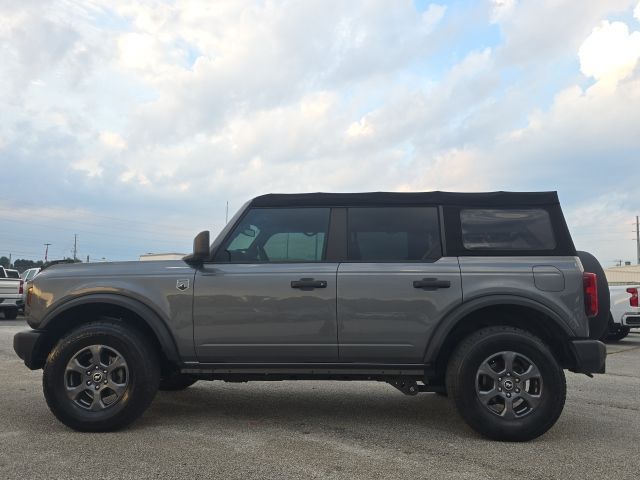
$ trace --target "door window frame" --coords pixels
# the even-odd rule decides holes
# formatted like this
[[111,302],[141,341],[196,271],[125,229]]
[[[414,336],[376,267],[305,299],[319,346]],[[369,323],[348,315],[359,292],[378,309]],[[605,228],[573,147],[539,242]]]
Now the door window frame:
[[[334,208],[329,206],[287,206],[269,207],[251,206],[245,210],[225,236],[206,263],[221,264],[248,264],[263,265],[286,264],[311,264],[336,263],[335,252],[340,250],[334,244],[337,240],[334,234],[332,237],[332,226],[334,226]],[[287,210],[298,209],[322,209],[329,210],[329,219],[321,259],[313,261],[307,260],[290,260],[264,261],[258,262],[250,260],[244,261],[234,260],[230,261],[216,258],[227,244],[238,226],[252,210],[274,210],[281,209]]]
[[[445,241],[442,214],[442,210],[440,206],[431,204],[417,205],[389,205],[383,204],[379,205],[374,204],[370,205],[357,205],[344,207],[345,214],[343,242],[344,242],[344,256],[342,262],[347,263],[365,263],[370,264],[372,263],[409,264],[413,263],[418,264],[425,264],[434,263],[446,256],[446,245]],[[436,223],[435,227],[438,229],[438,233],[440,244],[440,256],[425,259],[409,260],[390,259],[384,260],[361,260],[349,258],[348,253],[348,216],[349,209],[357,209],[360,208],[430,208],[436,211]]]

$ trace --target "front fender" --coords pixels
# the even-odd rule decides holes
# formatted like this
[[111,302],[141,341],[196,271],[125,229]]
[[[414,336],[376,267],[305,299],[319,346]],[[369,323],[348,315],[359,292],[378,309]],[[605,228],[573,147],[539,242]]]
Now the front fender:
[[62,301],[45,314],[37,328],[41,330],[48,330],[52,321],[55,323],[55,319],[65,312],[77,307],[94,304],[107,304],[117,306],[128,310],[132,312],[142,319],[145,323],[154,333],[167,359],[172,363],[177,364],[181,363],[180,357],[175,340],[165,320],[163,320],[161,314],[149,306],[137,299],[132,298],[122,294],[106,293],[90,293]]

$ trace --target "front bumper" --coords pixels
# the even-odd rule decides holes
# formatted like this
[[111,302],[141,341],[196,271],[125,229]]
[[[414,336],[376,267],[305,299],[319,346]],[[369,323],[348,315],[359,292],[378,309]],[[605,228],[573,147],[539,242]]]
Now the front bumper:
[[43,352],[46,352],[45,346],[47,341],[46,338],[46,332],[35,330],[28,330],[19,332],[14,335],[13,346],[16,353],[24,362],[27,367],[32,370],[41,369],[44,365],[45,356]]
[[606,347],[603,342],[596,340],[572,340],[570,344],[576,361],[575,368],[570,370],[580,373],[590,374],[595,373],[605,373],[605,368],[607,352]]

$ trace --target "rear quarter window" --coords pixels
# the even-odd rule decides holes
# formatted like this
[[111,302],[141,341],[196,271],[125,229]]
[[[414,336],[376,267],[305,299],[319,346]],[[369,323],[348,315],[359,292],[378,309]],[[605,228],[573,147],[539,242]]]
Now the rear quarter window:
[[551,220],[548,212],[543,209],[462,209],[460,215],[463,247],[468,250],[535,251],[554,250],[556,246]]

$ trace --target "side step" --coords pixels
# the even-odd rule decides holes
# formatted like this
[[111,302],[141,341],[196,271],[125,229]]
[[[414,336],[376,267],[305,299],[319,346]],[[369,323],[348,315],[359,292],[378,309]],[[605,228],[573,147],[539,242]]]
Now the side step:
[[415,380],[411,378],[399,378],[392,381],[388,381],[389,384],[400,391],[405,395],[412,396],[422,392],[445,393],[445,389],[444,386],[430,385],[422,383],[419,383]]

